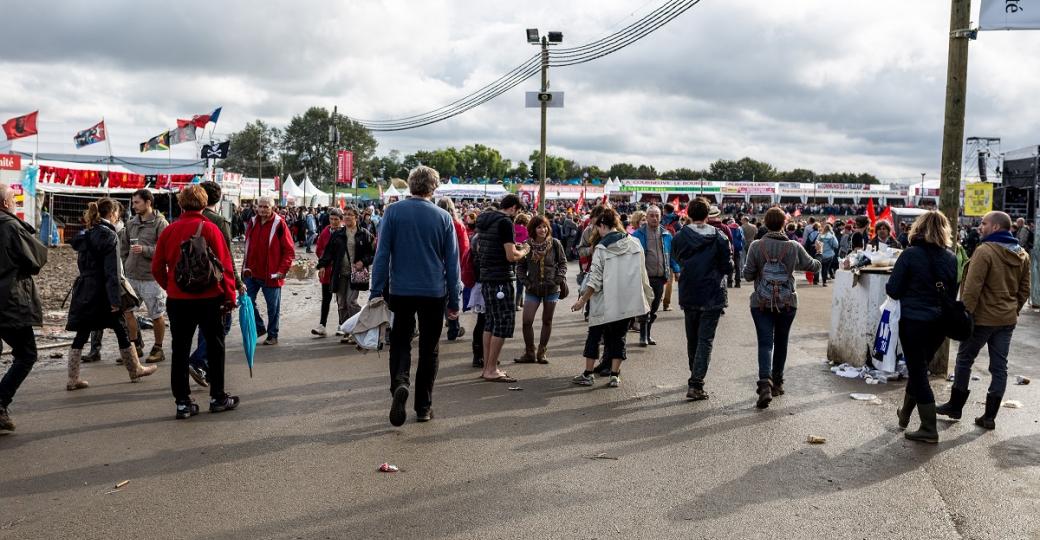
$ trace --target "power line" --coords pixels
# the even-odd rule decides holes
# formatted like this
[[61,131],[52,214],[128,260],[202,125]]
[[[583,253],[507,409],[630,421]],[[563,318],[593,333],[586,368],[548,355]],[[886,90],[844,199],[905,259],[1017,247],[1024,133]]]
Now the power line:
[[[550,51],[549,66],[560,67],[585,63],[619,51],[662,27],[698,4],[702,0],[669,0],[640,19],[618,31],[582,46]],[[491,83],[472,93],[449,104],[425,113],[389,120],[376,120],[350,119],[373,131],[401,131],[425,126],[451,118],[489,101],[516,87],[540,71],[540,55],[536,54]]]

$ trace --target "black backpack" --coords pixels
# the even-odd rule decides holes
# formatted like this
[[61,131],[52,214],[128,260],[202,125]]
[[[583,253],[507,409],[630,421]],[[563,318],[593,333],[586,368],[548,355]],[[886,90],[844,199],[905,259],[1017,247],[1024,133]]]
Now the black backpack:
[[175,282],[180,290],[187,293],[203,293],[221,280],[223,273],[223,267],[212,251],[207,242],[201,235],[205,221],[201,221],[194,235],[190,238],[181,242],[180,247],[181,255],[175,267]]

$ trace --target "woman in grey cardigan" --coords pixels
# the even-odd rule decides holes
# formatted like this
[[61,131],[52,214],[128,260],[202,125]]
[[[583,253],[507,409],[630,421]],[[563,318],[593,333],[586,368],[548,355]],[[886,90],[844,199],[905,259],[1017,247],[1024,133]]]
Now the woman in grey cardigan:
[[819,272],[822,266],[821,262],[811,257],[800,243],[789,239],[783,232],[787,217],[783,210],[775,206],[766,212],[764,219],[768,234],[751,244],[743,271],[744,280],[755,282],[750,300],[751,314],[756,326],[759,370],[757,388],[758,399],[756,404],[757,408],[767,408],[773,397],[783,396],[783,372],[786,361],[789,333],[797,312],[797,297],[793,275],[795,271]]

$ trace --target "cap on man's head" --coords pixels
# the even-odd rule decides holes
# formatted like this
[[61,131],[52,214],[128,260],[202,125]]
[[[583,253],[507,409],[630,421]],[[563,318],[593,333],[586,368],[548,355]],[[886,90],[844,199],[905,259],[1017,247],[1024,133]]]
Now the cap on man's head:
[[715,205],[711,205],[708,213],[708,217],[718,217],[721,213],[720,209]]

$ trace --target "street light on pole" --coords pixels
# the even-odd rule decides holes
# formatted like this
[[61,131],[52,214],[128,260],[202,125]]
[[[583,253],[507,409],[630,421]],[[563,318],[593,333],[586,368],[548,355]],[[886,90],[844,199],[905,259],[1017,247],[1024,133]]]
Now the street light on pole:
[[546,131],[548,100],[541,97],[547,93],[549,85],[548,80],[549,54],[548,47],[552,44],[563,43],[563,32],[551,31],[544,36],[540,36],[537,28],[527,28],[526,33],[528,44],[541,45],[541,85],[539,97],[540,101],[541,117],[539,184],[538,211],[541,216],[545,214],[546,153]]
[[918,194],[917,206],[919,207],[922,199],[925,179],[926,173],[924,172],[921,173],[921,182]]

